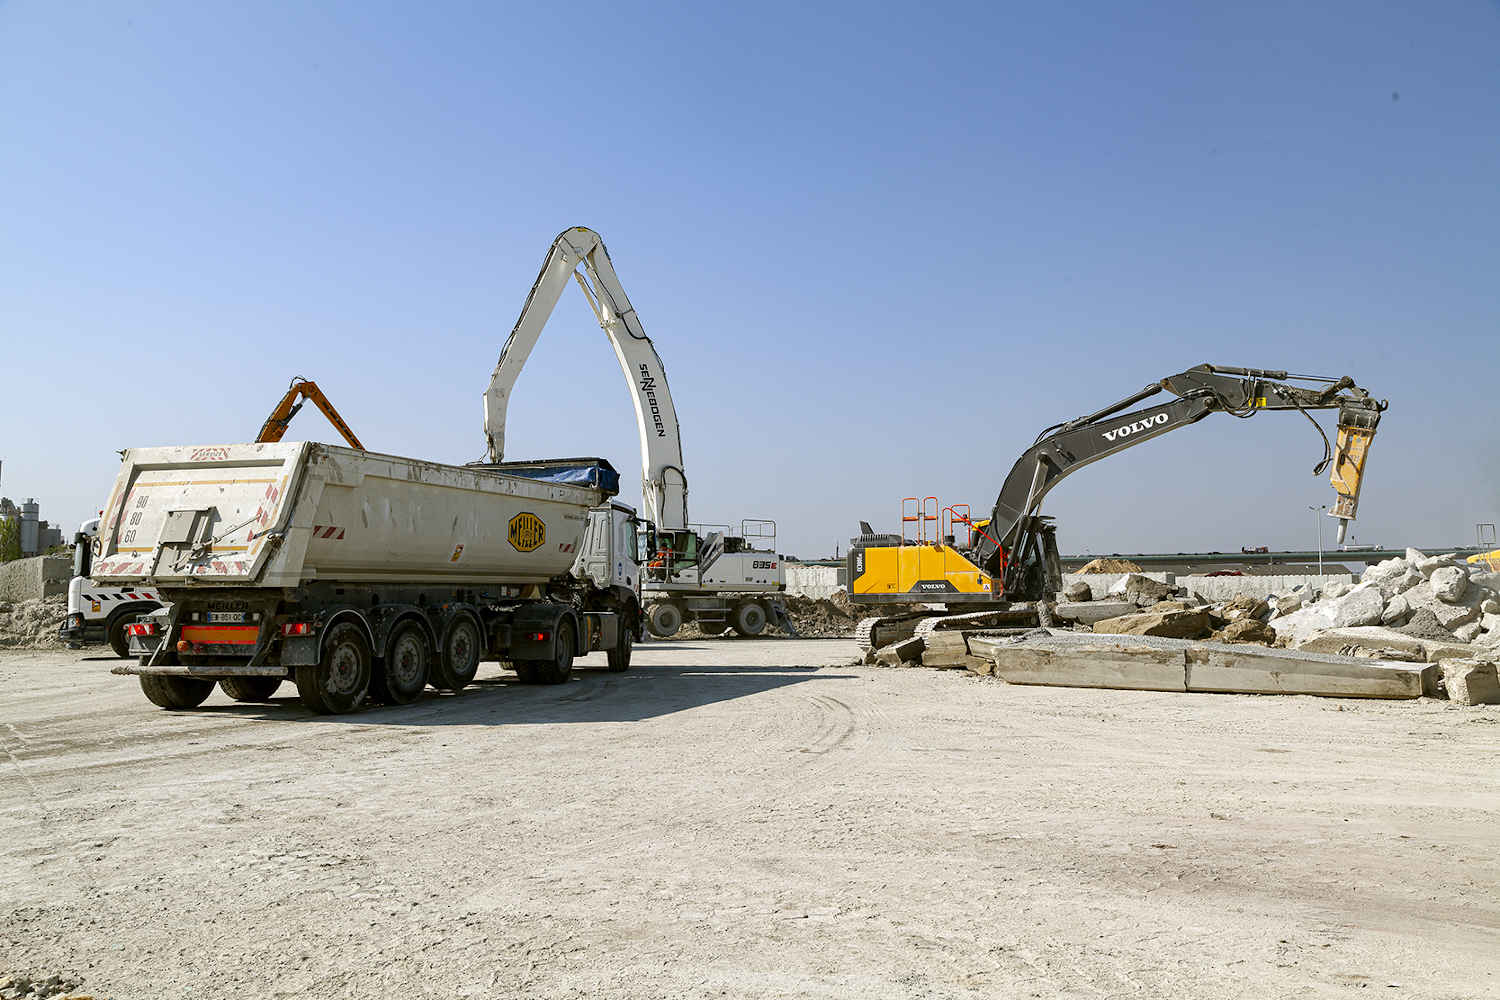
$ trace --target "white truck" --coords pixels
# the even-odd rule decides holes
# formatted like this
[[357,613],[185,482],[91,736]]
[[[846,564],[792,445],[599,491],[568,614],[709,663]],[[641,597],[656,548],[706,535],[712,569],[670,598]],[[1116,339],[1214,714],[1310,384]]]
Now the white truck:
[[68,592],[68,612],[59,629],[60,638],[72,649],[89,642],[107,642],[116,655],[123,658],[129,655],[126,626],[137,617],[163,606],[159,596],[150,586],[134,587],[106,586],[91,579],[92,556],[100,519],[94,518],[84,523],[74,538],[74,564]]
[[770,622],[794,633],[780,596],[785,589],[784,562],[774,550],[774,524],[763,520],[743,524],[772,525],[769,548],[757,547],[768,540],[763,531],[703,533],[689,525],[680,428],[663,363],[619,281],[601,236],[588,228],[574,226],[555,238],[500,356],[484,396],[485,430],[490,462],[500,462],[504,457],[506,412],[512,388],[570,279],[577,282],[611,345],[631,390],[641,447],[644,514],[657,529],[647,541],[648,566],[644,592],[651,634],[664,637],[674,634],[684,621],[697,621],[706,633],[719,634],[731,627],[744,636],[759,635]]
[[601,458],[454,466],[308,442],[127,449],[100,525],[93,578],[107,585],[154,588],[168,605],[129,624],[131,650],[139,660],[114,672],[138,675],[145,696],[164,709],[195,708],[217,684],[237,701],[264,701],[290,678],[307,708],[319,714],[349,712],[367,699],[401,705],[421,696],[427,685],[455,692],[471,682],[482,659],[509,660],[523,683],[561,683],[569,678],[574,656],[605,649],[610,671],[626,670],[642,624],[636,511],[610,499],[618,491],[618,473]]

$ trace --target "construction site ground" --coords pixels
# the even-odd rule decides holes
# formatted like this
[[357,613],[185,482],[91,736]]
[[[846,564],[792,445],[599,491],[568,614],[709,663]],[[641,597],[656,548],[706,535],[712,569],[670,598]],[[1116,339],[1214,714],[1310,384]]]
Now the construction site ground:
[[1500,706],[1015,687],[960,671],[855,667],[852,641],[708,640],[642,645],[630,673],[606,674],[592,656],[567,686],[523,687],[493,663],[465,693],[337,717],[311,717],[287,684],[273,705],[237,705],[216,692],[199,711],[159,711],[95,649],[0,652],[0,972],[69,973],[94,997],[1164,997],[1486,997],[1500,995]]

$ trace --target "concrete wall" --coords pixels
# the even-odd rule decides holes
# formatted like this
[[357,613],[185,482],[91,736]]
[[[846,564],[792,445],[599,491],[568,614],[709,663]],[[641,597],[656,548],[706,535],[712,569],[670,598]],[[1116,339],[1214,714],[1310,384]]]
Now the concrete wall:
[[818,599],[831,597],[837,591],[847,589],[847,567],[820,566],[789,563],[785,566],[786,574],[787,594]]
[[72,570],[71,561],[65,558],[40,556],[0,564],[0,600],[16,602],[66,594]]
[[1176,578],[1176,585],[1213,602],[1228,600],[1241,595],[1264,599],[1274,593],[1285,592],[1304,584],[1315,590],[1334,582],[1349,584],[1357,582],[1357,577],[1347,573],[1330,573],[1322,575],[1222,576],[1185,575]]
[[[1304,584],[1315,590],[1334,582],[1350,584],[1357,582],[1358,578],[1348,573],[1280,575],[1211,576],[1203,575],[1179,575],[1161,572],[1147,572],[1140,575],[1181,588],[1214,602],[1228,600],[1236,596],[1245,595],[1263,599],[1274,593],[1285,592]],[[1109,588],[1128,574],[1070,574],[1064,574],[1064,586],[1080,579],[1090,585],[1095,600],[1103,599]]]

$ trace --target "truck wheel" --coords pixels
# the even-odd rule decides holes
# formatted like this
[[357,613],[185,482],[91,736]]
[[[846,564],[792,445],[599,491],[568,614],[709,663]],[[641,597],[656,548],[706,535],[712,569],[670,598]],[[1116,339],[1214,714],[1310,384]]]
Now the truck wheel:
[[756,637],[764,631],[767,621],[767,614],[765,610],[760,604],[752,602],[746,602],[735,608],[731,617],[731,623],[736,632],[745,637]]
[[654,605],[650,608],[648,614],[648,629],[652,635],[661,638],[666,638],[676,634],[682,624],[683,618],[681,610],[675,605],[668,603]]
[[574,627],[571,621],[565,618],[557,626],[555,636],[555,657],[549,660],[533,660],[524,662],[534,671],[534,680],[527,680],[527,674],[522,672],[520,663],[516,664],[523,683],[558,684],[566,683],[570,677],[574,655]]
[[316,714],[339,714],[351,711],[358,706],[368,692],[372,673],[372,656],[362,631],[352,622],[345,621],[333,627],[325,638],[322,648],[321,662],[317,665],[296,668],[296,682],[303,704]]
[[225,677],[218,682],[222,691],[232,699],[238,702],[268,702],[282,684],[282,678],[261,676]]
[[478,669],[482,648],[482,640],[480,630],[473,617],[467,614],[460,614],[451,621],[444,632],[439,653],[432,665],[430,682],[440,690],[459,691],[473,681]]
[[633,643],[631,631],[624,627],[622,622],[616,646],[607,652],[607,668],[609,672],[623,672],[629,669]]
[[705,635],[714,636],[721,635],[729,626],[727,622],[705,622],[700,620],[698,624],[700,629]]
[[119,613],[106,624],[106,638],[110,647],[117,657],[126,658],[130,656],[128,637],[126,631],[129,615]]
[[191,709],[200,705],[213,690],[214,681],[195,678],[167,675],[142,674],[138,676],[142,691],[152,703],[164,709],[175,710]]
[[427,685],[433,657],[426,634],[416,621],[408,621],[398,627],[389,644],[389,652],[383,665],[375,671],[372,694],[383,703],[394,705],[409,704],[421,696]]
[[517,675],[518,681],[523,684],[539,684],[538,676],[534,661],[515,661],[511,665]]

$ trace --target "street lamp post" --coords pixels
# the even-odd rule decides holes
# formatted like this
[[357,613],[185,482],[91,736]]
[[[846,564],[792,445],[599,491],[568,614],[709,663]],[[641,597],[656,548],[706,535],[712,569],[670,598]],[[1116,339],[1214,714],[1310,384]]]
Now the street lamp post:
[[1319,558],[1318,565],[1320,585],[1323,577],[1323,547],[1321,538],[1322,512],[1328,510],[1327,505],[1309,505],[1307,509],[1315,512],[1315,516],[1317,520],[1318,544],[1318,554]]

